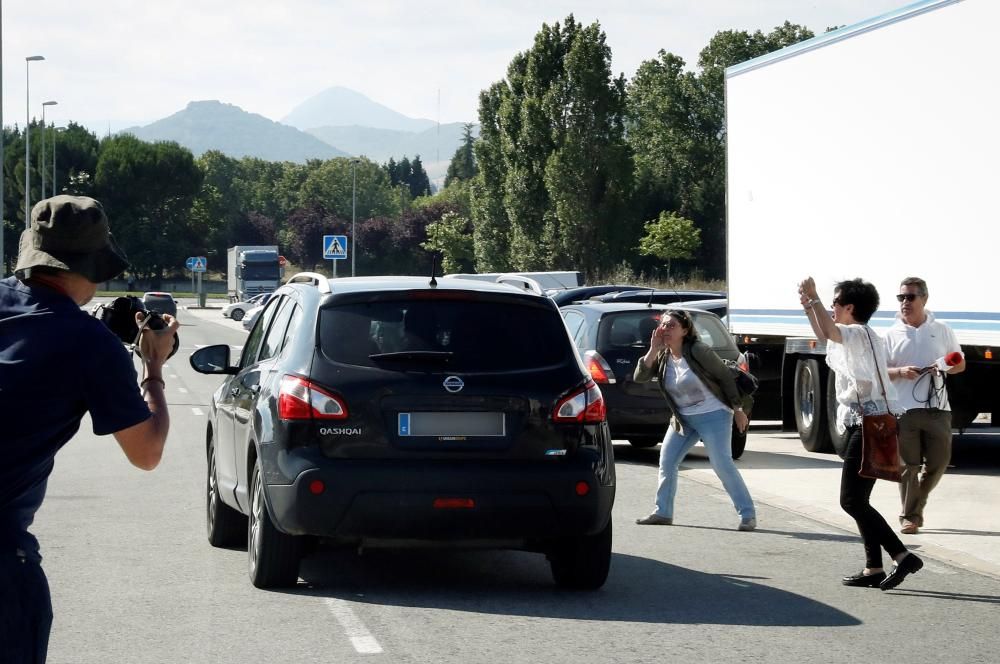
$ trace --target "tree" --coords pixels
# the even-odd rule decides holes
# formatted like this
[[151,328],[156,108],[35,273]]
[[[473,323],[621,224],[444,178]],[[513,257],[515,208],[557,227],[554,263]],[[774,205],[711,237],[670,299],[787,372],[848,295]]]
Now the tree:
[[634,239],[626,245],[621,239],[631,188],[632,162],[624,139],[625,81],[610,74],[611,53],[598,23],[583,27],[570,15],[563,24],[543,25],[531,50],[516,55],[508,67],[507,78],[480,95],[481,136],[475,150],[480,169],[472,189],[477,268],[501,264],[522,270],[572,268],[592,274],[615,263],[619,254],[634,246]]
[[474,249],[469,220],[453,212],[447,212],[437,221],[427,225],[427,241],[420,245],[426,250],[440,253],[442,258],[441,263],[442,272],[467,272],[473,269]]
[[456,181],[467,181],[472,179],[478,171],[475,159],[474,145],[475,141],[472,135],[473,123],[464,123],[462,143],[453,156],[448,167],[443,188],[447,188]]
[[674,213],[662,212],[657,219],[647,222],[644,227],[646,233],[641,239],[639,245],[639,254],[653,256],[667,262],[667,278],[670,279],[671,259],[691,259],[701,243],[700,238],[700,231],[691,220],[681,217]]

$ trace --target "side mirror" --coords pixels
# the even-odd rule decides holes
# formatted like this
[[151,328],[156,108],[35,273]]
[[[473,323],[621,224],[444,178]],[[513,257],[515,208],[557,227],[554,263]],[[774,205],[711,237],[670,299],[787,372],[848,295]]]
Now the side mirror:
[[230,347],[226,345],[213,345],[198,350],[190,356],[190,364],[195,371],[205,374],[223,374],[230,375],[239,373],[239,367],[230,365]]

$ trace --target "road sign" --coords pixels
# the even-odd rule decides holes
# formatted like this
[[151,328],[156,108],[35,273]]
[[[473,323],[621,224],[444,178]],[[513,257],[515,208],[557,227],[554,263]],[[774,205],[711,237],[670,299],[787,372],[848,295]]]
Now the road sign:
[[189,257],[186,261],[186,268],[194,272],[205,272],[207,267],[207,259],[203,256],[198,257]]
[[342,260],[347,258],[347,235],[323,235],[323,258],[333,260]]

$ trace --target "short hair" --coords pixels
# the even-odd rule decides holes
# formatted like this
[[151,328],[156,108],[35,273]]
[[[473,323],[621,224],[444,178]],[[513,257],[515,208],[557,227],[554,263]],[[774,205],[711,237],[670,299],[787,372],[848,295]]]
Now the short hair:
[[917,277],[907,277],[900,282],[900,287],[911,286],[916,287],[919,296],[926,298],[929,295],[926,281]]
[[661,317],[661,323],[664,315],[674,318],[681,326],[685,332],[684,339],[693,341],[698,340],[698,334],[690,314],[686,311],[678,309],[667,309]]
[[880,301],[879,295],[874,285],[859,278],[839,282],[834,286],[838,301],[841,306],[854,305],[853,316],[859,323],[866,324],[878,308]]

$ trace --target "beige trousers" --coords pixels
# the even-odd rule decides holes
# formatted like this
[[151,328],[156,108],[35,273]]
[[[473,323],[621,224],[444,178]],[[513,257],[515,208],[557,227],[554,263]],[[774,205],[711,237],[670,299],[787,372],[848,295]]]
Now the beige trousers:
[[913,409],[906,412],[899,420],[899,452],[904,465],[900,484],[901,506],[900,522],[908,521],[923,527],[923,513],[930,493],[938,483],[945,472],[950,461],[952,444],[951,412],[934,409]]

